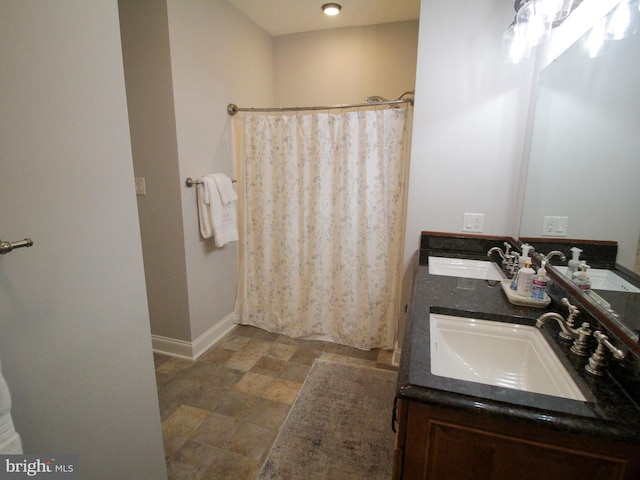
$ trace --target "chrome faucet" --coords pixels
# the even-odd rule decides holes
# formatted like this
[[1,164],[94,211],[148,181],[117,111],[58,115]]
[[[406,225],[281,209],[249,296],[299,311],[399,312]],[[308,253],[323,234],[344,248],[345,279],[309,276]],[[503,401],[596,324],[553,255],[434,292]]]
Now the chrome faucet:
[[511,250],[512,246],[509,242],[504,242],[505,251],[503,252],[500,247],[492,247],[487,253],[488,258],[494,253],[498,253],[502,260],[501,262],[506,268],[510,275],[513,276],[515,272],[515,266],[517,266],[518,258],[518,254],[514,252],[512,254]]
[[505,250],[504,253],[500,247],[492,247],[487,253],[488,258],[494,253],[498,253],[502,260],[502,264],[507,265],[511,258],[510,252],[511,246],[508,242],[504,242]]
[[550,259],[555,256],[559,257],[561,262],[566,262],[566,257],[561,251],[555,250],[541,256],[550,264]]
[[592,334],[589,323],[585,322],[578,328],[574,328],[574,324],[575,318],[579,313],[578,309],[569,303],[570,302],[564,297],[561,302],[569,307],[569,314],[566,320],[563,316],[555,312],[548,312],[540,316],[536,322],[536,327],[541,328],[549,320],[555,320],[561,328],[560,337],[569,340],[573,340],[571,351],[575,354],[581,356],[585,356],[589,355],[589,339]]
[[536,323],[536,327],[541,328],[549,320],[556,320],[563,333],[572,339],[576,337],[567,326],[566,322],[564,317],[558,313],[554,312],[548,312],[543,314],[537,319]]

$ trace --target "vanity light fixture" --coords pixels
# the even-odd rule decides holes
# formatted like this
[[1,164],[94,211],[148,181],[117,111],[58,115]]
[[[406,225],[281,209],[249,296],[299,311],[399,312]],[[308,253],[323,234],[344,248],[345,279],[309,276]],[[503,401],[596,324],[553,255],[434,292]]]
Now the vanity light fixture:
[[327,3],[322,6],[322,10],[326,15],[333,16],[338,15],[340,12],[342,7],[340,4],[334,3]]
[[506,58],[513,63],[518,63],[528,57],[532,47],[543,43],[549,36],[552,28],[562,22],[569,14],[573,8],[574,0],[515,0],[514,7],[516,11],[515,19],[503,36]]

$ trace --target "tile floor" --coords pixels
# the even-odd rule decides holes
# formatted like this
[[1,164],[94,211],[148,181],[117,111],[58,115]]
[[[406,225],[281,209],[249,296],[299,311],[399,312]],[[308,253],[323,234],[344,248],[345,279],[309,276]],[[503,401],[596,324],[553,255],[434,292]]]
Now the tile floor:
[[333,361],[396,370],[391,364],[392,352],[383,350],[364,351],[326,342],[293,339],[249,326],[238,326],[195,362],[154,354],[165,452],[169,479],[210,480],[254,479],[270,449],[315,359],[322,358]]

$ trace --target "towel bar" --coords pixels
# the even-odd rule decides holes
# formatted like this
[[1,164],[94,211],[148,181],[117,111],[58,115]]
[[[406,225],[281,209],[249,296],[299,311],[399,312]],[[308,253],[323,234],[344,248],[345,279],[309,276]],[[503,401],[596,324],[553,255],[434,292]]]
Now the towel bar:
[[[188,187],[192,187],[197,184],[202,184],[202,182],[198,180],[194,180],[190,177],[188,177],[185,182],[186,186]],[[232,179],[232,183],[236,183],[237,181],[238,180]]]

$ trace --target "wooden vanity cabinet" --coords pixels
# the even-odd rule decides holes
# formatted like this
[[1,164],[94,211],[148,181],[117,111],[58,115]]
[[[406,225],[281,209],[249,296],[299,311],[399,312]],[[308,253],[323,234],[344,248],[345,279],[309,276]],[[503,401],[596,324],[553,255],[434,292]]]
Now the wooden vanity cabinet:
[[426,404],[411,400],[398,399],[398,425],[394,456],[393,480],[401,480],[591,480],[640,480],[640,446],[610,441],[557,431],[519,422],[493,418],[483,415]]

